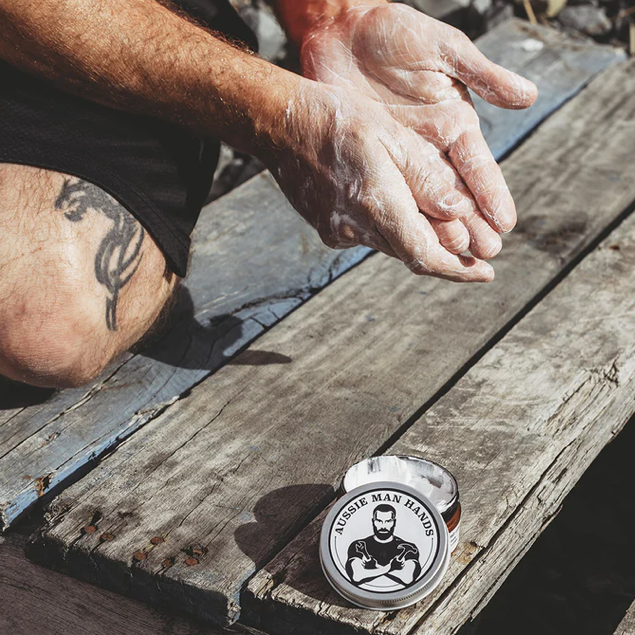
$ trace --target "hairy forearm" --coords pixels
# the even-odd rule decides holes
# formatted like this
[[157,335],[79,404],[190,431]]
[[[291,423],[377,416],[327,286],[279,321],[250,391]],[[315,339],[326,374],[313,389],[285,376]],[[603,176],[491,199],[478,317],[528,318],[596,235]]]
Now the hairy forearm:
[[302,79],[233,46],[185,19],[153,0],[0,0],[0,58],[21,69],[46,79],[63,89],[115,108],[159,117],[185,126],[199,133],[216,136],[243,150],[257,154],[257,147],[277,142],[273,122],[282,121],[288,96]]
[[389,0],[274,0],[275,7],[281,21],[290,38],[300,47],[305,35],[316,23],[335,18],[344,10],[358,6],[370,6],[389,3]]

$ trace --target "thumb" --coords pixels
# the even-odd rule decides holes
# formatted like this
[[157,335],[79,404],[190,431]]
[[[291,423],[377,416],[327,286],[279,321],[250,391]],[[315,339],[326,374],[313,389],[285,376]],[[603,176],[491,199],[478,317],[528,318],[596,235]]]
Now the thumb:
[[441,45],[442,51],[442,58],[447,67],[443,70],[449,75],[465,84],[481,97],[490,103],[502,108],[513,109],[522,109],[531,106],[537,98],[538,90],[534,83],[527,79],[492,62],[482,53],[478,49],[466,35],[456,29],[448,27],[450,37],[444,38]]

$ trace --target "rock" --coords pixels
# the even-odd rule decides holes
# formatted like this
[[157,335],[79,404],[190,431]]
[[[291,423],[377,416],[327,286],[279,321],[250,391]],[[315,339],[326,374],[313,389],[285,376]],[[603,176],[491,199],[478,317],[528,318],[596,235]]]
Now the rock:
[[488,31],[514,16],[514,9],[512,4],[500,0],[496,0],[484,16],[483,32]]
[[[559,14],[562,9],[566,6],[568,0],[530,0],[531,6],[536,16],[543,16],[548,18],[552,18]],[[523,16],[527,13],[524,7],[524,0],[514,0],[515,4]]]
[[[587,5],[591,5],[597,7],[601,6],[600,0],[568,0],[567,4],[571,6]],[[606,0],[603,4],[609,4],[615,0]]]
[[287,37],[274,14],[272,8],[262,0],[234,0],[233,4],[241,17],[254,32],[257,37],[259,45],[259,55],[269,61],[277,62],[285,56],[287,43]]
[[429,16],[456,26],[460,25],[465,15],[470,4],[470,0],[397,0],[416,9]]
[[492,5],[492,0],[472,0],[470,7],[471,11],[476,11],[479,15],[483,16],[491,9]]
[[561,11],[558,17],[559,22],[565,27],[577,30],[591,36],[597,37],[608,34],[612,28],[612,24],[603,8],[590,5],[580,5],[576,6],[567,6]]
[[264,166],[255,158],[237,151],[222,142],[220,152],[219,161],[215,173],[213,184],[205,202],[207,204],[216,199],[224,195],[264,169]]

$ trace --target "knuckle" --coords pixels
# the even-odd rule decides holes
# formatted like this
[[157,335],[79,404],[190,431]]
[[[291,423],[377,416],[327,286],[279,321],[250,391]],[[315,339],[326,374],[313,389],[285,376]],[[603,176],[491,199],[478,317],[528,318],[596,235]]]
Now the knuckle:
[[319,232],[320,238],[324,244],[328,247],[335,250],[338,246],[338,241],[335,235],[329,232],[327,233]]
[[461,128],[470,130],[479,125],[479,117],[474,107],[470,104],[464,101],[457,101],[454,107],[456,110],[456,120],[461,122]]
[[358,243],[352,231],[353,230],[343,232],[341,228],[336,231],[320,232],[319,234],[322,241],[326,246],[332,249],[342,249],[353,246]]
[[344,224],[339,229],[336,235],[337,242],[340,244],[348,244],[356,242],[357,238],[355,230],[351,226]]
[[449,32],[455,44],[461,47],[465,46],[474,47],[474,46],[470,38],[462,31],[452,26],[448,25]]
[[416,275],[421,276],[429,275],[432,271],[428,264],[419,258],[414,258],[405,262],[405,263],[409,270]]
[[469,248],[470,241],[469,236],[463,235],[458,236],[451,236],[444,241],[444,247],[454,253],[461,253]]

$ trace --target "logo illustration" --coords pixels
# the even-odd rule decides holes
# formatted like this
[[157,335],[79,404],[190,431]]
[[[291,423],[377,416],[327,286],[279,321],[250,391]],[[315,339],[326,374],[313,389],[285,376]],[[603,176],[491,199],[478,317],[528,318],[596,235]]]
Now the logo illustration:
[[380,504],[375,507],[372,513],[372,535],[352,541],[348,549],[348,558],[346,562],[346,572],[352,584],[359,586],[377,581],[379,583],[390,581],[401,588],[405,588],[417,580],[421,572],[421,565],[419,559],[419,550],[415,544],[401,538],[395,534],[397,527],[397,510],[392,504]]
[[443,521],[431,502],[419,496],[415,490],[369,485],[341,500],[324,526],[321,541],[321,552],[322,564],[328,576],[351,589],[381,594],[399,593],[416,585],[428,574],[437,572],[447,554]]

